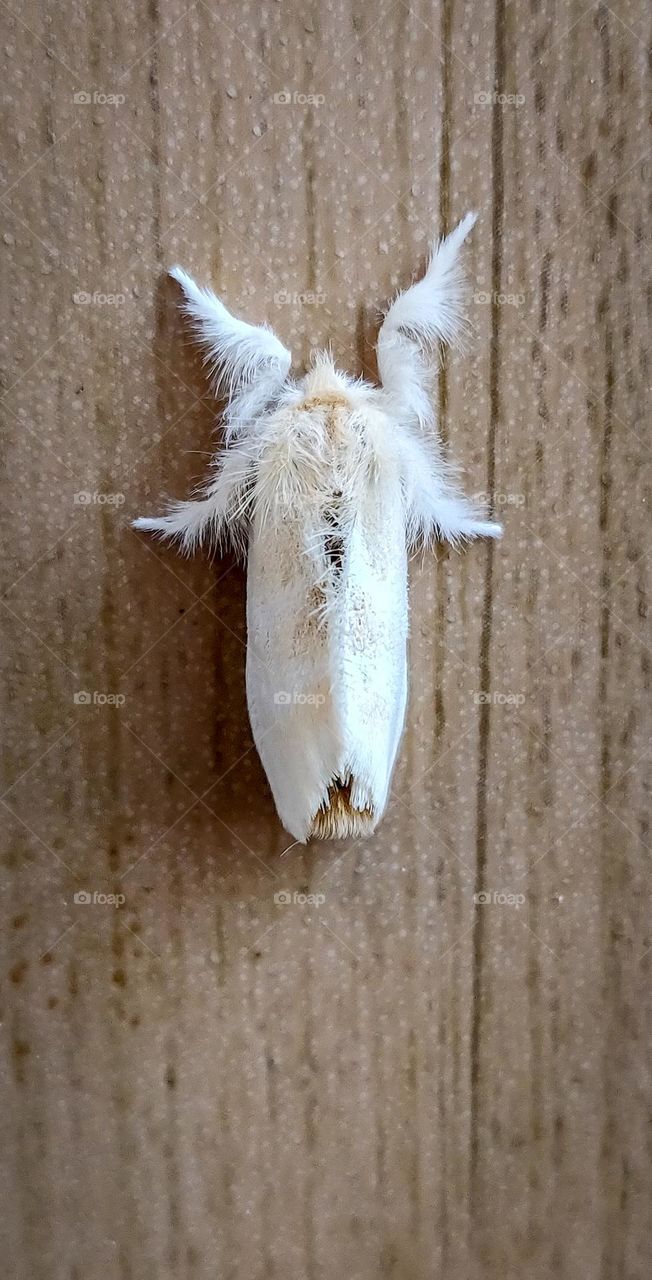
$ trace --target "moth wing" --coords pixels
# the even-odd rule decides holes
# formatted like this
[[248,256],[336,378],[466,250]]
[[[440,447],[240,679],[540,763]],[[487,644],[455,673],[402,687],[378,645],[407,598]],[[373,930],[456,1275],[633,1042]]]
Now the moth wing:
[[407,631],[407,566],[404,511],[396,473],[361,497],[356,518],[343,540],[341,568],[335,577],[330,571],[320,535],[287,522],[270,533],[255,529],[248,556],[248,610],[247,694],[253,734],[283,825],[301,842],[313,835],[336,836],[372,833],[384,810],[404,721],[407,691],[406,649]]
[[351,806],[370,815],[369,826],[373,830],[385,810],[393,770],[404,725],[407,696],[408,585],[404,506],[395,472],[387,475],[364,495],[350,537],[343,566],[339,609],[332,614],[332,652],[339,675],[334,691],[335,721],[343,726],[345,749],[339,768],[340,776],[351,779]]
[[313,557],[306,555],[296,527],[290,523],[262,532],[255,529],[249,545],[247,577],[247,699],[254,740],[270,784],[279,815],[286,829],[303,842],[309,837],[312,817],[325,795],[329,779],[335,774],[343,749],[340,727],[333,716],[330,648],[321,613],[323,603],[319,583],[325,565],[317,550]]

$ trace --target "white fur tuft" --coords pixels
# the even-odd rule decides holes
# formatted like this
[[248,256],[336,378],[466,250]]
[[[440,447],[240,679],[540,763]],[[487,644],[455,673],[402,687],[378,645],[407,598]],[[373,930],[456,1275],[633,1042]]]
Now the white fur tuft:
[[175,266],[169,273],[180,285],[184,294],[183,310],[190,319],[198,340],[206,349],[205,362],[208,366],[213,385],[229,399],[228,424],[231,430],[236,432],[258,415],[279,395],[288,376],[291,365],[291,354],[268,327],[251,325],[234,317],[210,288],[199,287],[181,267]]
[[451,234],[434,247],[426,273],[420,281],[398,295],[388,310],[378,335],[377,350],[378,364],[382,385],[397,412],[423,426],[432,425],[434,420],[431,398],[432,379],[424,351],[436,342],[451,344],[458,341],[464,327],[464,312],[465,290],[462,272],[458,260],[460,247],[477,219],[476,213],[468,213]]
[[436,440],[403,424],[400,428],[399,467],[406,511],[406,535],[409,546],[426,544],[437,538],[456,546],[465,541],[481,537],[499,538],[502,534],[502,527],[487,520],[483,505],[469,500],[461,491],[457,478],[456,468],[444,460]]
[[237,551],[244,551],[251,493],[251,484],[257,451],[255,440],[244,434],[219,456],[214,464],[215,477],[200,489],[197,500],[172,503],[165,515],[158,517],[140,517],[132,522],[134,528],[155,534],[161,538],[176,541],[185,554],[190,554],[205,544],[212,548],[229,538]]

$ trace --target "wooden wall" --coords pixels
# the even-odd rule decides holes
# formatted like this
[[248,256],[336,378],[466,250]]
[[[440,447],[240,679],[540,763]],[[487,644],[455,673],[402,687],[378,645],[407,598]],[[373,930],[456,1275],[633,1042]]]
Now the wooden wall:
[[[645,621],[649,507],[645,484],[647,94],[645,74],[649,15],[644,4],[431,0],[297,4],[168,0],[3,4],[2,331],[5,760],[3,784],[3,1021],[7,1044],[2,1130],[4,1258],[13,1280],[642,1280],[650,1274],[649,1055],[644,1036],[649,987],[646,679],[651,655]],[[164,271],[178,260],[250,320],[271,322],[300,362],[328,341],[346,369],[373,377],[378,308],[421,267],[430,241],[471,207],[481,215],[466,252],[474,334],[467,353],[449,360],[439,388],[442,429],[472,493],[490,493],[506,524],[503,544],[421,556],[412,564],[409,721],[388,816],[372,841],[287,849],[249,733],[244,695],[244,578],[233,561],[182,560],[132,532],[129,519],[189,490],[207,467],[215,410]]]

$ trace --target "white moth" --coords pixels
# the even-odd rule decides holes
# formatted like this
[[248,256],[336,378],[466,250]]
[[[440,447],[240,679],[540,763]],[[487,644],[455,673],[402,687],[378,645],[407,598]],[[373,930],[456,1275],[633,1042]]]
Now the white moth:
[[227,401],[224,448],[213,461],[211,478],[194,501],[175,503],[163,517],[137,519],[134,526],[177,541],[185,553],[228,536],[248,554],[246,684],[252,731],[282,823],[297,840],[372,834],[383,813],[404,721],[407,695],[408,551],[438,536],[456,545],[474,537],[499,537],[502,531],[460,493],[451,468],[442,457],[431,399],[432,372],[426,356],[430,345],[455,341],[463,326],[464,285],[458,264],[459,248],[476,220],[471,213],[435,248],[423,279],[396,297],[385,315],[377,343],[380,388],[337,371],[329,354],[317,354],[309,371],[297,382],[289,378],[291,357],[272,331],[236,320],[209,289],[199,288],[178,266],[170,272],[184,290],[184,309],[205,349],[210,372]]

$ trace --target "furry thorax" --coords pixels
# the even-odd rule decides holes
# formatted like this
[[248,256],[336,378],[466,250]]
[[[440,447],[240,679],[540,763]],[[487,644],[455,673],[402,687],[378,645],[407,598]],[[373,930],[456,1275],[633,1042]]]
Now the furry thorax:
[[176,502],[161,517],[136,519],[135,527],[175,541],[187,553],[228,539],[248,557],[246,692],[253,734],[283,825],[298,840],[371,834],[383,814],[404,722],[407,693],[407,562],[410,549],[438,537],[456,545],[478,537],[500,537],[501,529],[464,497],[441,450],[432,403],[432,347],[456,342],[463,329],[464,284],[458,262],[459,248],[476,220],[470,213],[433,251],[425,277],[395,298],[384,317],[377,344],[380,387],[344,375],[323,352],[299,381],[290,379],[291,356],[271,330],[235,319],[210,289],[200,288],[179,266],[171,270],[183,293],[183,308],[203,349],[214,388],[226,397],[225,446],[214,459],[210,477],[194,501]]

